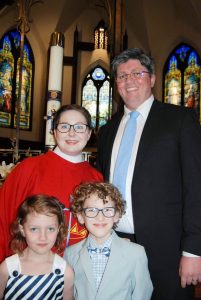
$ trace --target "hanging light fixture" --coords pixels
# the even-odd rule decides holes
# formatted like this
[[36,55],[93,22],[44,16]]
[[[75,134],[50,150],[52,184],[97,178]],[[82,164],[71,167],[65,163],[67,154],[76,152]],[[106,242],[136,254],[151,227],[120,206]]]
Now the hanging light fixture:
[[94,48],[97,49],[103,49],[108,50],[108,31],[104,21],[102,19],[98,24],[94,31]]

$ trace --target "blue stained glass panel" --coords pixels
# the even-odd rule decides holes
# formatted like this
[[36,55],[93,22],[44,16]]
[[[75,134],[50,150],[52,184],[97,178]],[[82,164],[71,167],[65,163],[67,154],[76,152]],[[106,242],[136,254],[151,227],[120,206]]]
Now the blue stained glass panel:
[[95,129],[96,124],[96,120],[97,102],[97,89],[94,84],[94,82],[90,79],[85,83],[87,84],[83,87],[82,98],[82,106],[86,108],[90,113],[92,118],[92,125]]
[[13,97],[12,93],[13,87],[14,63],[14,57],[11,51],[11,42],[9,36],[5,36],[2,43],[2,47],[0,49],[0,125],[2,125],[6,127],[10,127],[11,125],[11,116]]
[[186,57],[188,50],[189,52],[190,47],[186,45],[182,44],[184,45],[182,45],[175,51],[178,55],[179,54],[180,59],[181,59],[183,62]]
[[105,79],[105,75],[102,69],[101,68],[97,68],[93,71],[92,76],[92,78],[95,80],[104,80]]
[[[15,29],[10,31],[9,31],[4,35],[0,41],[0,126],[7,127],[16,127],[17,104],[19,92],[19,78],[20,56],[20,43],[21,37],[19,32]],[[33,53],[31,48],[25,35],[24,44],[22,75],[22,84],[21,88],[20,109],[20,119],[19,121],[21,129],[31,129],[31,118],[32,100],[33,78],[33,72],[34,62]]]
[[181,44],[173,51],[166,62],[164,69],[164,101],[168,103],[185,106],[185,107],[194,108],[197,114],[200,119],[200,85],[201,77],[200,75],[201,71],[200,62],[200,58],[195,50],[190,46],[185,44]]
[[102,67],[98,66],[91,70],[91,72],[87,74],[84,80],[82,90],[82,106],[86,108],[90,113],[92,117],[92,122],[93,126],[96,130],[107,122],[111,115],[112,107],[112,103],[111,98],[112,100],[110,84],[110,79],[109,75]]
[[189,56],[188,61],[188,65],[184,72],[184,105],[187,107],[193,108],[196,110],[200,109],[199,108],[199,104],[200,90],[199,92],[200,86],[200,65],[198,62],[198,57],[194,50],[192,51]]

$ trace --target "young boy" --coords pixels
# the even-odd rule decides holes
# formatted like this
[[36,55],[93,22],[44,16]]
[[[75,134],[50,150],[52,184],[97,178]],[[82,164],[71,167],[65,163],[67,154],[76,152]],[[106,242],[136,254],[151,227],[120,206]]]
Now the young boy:
[[71,209],[73,213],[77,218],[80,223],[85,225],[89,233],[88,237],[84,240],[65,249],[64,257],[73,268],[75,273],[75,279],[74,283],[75,289],[74,293],[75,299],[100,300],[150,300],[153,288],[148,269],[147,263],[147,259],[144,248],[127,240],[118,237],[113,229],[124,212],[124,203],[118,190],[112,184],[106,183],[86,183],[77,187],[74,194],[74,200]]

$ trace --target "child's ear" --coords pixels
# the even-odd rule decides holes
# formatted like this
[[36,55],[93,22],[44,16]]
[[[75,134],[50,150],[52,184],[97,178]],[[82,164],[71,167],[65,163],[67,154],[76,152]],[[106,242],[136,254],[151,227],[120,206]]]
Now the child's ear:
[[82,213],[77,213],[77,218],[80,224],[82,225],[86,222],[84,222],[84,217],[83,219]]
[[118,223],[120,218],[120,216],[119,211],[117,211],[114,217],[114,223]]

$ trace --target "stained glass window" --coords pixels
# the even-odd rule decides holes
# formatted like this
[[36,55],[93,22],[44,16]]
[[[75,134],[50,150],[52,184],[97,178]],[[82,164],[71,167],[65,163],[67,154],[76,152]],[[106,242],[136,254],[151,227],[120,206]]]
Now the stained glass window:
[[[19,78],[20,56],[20,33],[15,29],[8,32],[4,35],[0,41],[0,126],[5,127],[9,127],[13,128],[16,127],[17,106],[17,102],[19,91]],[[30,130],[31,128],[32,97],[33,85],[34,59],[32,50],[30,45],[26,37],[25,37],[23,58],[22,73],[21,95],[20,106],[20,129]]]
[[111,115],[112,107],[112,92],[110,86],[110,77],[106,70],[99,66],[97,66],[88,73],[83,82],[82,91],[82,106],[86,108],[90,113],[92,117],[92,125],[96,130],[107,122]]
[[180,44],[170,55],[165,65],[164,70],[164,100],[165,102],[177,105],[182,105],[188,107],[194,108],[200,118],[200,79],[201,81],[200,72],[201,71],[200,64],[200,59],[197,52],[191,46],[184,44]]

